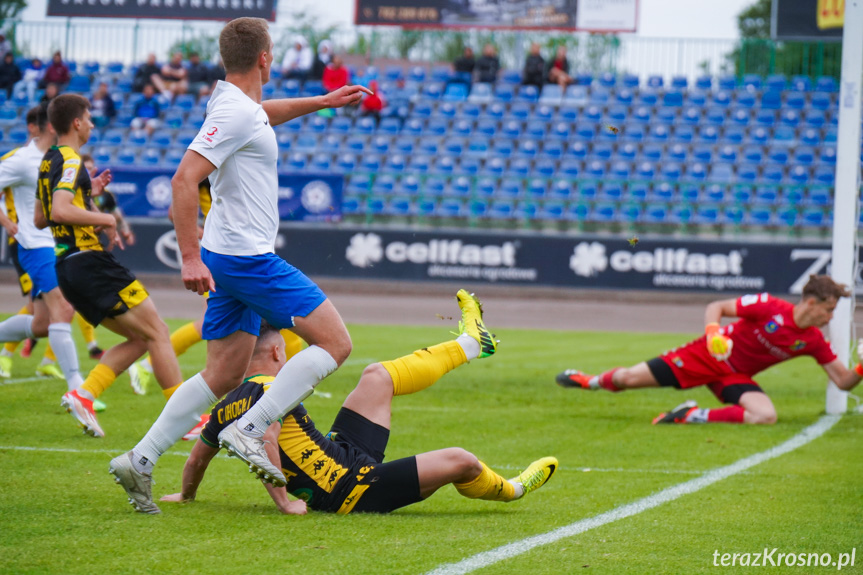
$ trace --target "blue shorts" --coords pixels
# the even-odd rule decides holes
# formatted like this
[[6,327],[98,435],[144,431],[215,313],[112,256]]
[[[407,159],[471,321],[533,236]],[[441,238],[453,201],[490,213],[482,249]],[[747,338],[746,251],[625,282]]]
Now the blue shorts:
[[31,249],[26,249],[19,245],[18,250],[18,257],[21,265],[24,270],[29,276],[32,282],[31,298],[35,299],[43,293],[47,293],[58,287],[58,283],[55,269],[56,259],[53,248],[48,247]]
[[278,329],[294,327],[294,317],[305,317],[327,299],[319,287],[300,271],[273,253],[253,256],[233,256],[217,254],[201,248],[202,261],[210,271],[217,287],[209,293],[201,337],[206,340],[220,339],[240,330],[258,336],[262,317]]

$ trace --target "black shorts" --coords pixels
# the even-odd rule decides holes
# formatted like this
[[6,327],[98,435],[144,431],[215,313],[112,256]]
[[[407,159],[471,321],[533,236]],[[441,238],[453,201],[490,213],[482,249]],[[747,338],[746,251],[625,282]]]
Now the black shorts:
[[[738,404],[741,396],[745,393],[751,391],[764,393],[763,389],[758,385],[753,383],[735,383],[723,385],[719,383],[707,385],[713,393],[725,404]],[[661,387],[673,387],[677,389],[681,389],[681,385],[670,366],[660,358],[656,357],[646,362],[653,375]]]
[[75,253],[57,261],[55,269],[59,286],[66,300],[93,326],[99,325],[103,319],[119,316],[147,299],[148,293],[144,287],[127,268],[122,265],[112,254],[102,251],[89,250]]
[[31,295],[32,287],[32,281],[28,273],[23,268],[20,263],[18,255],[18,249],[19,245],[17,241],[9,244],[9,257],[15,269],[18,276],[20,290],[23,296]]
[[413,456],[382,464],[390,430],[371,421],[349,409],[341,408],[327,437],[346,451],[354,463],[351,468],[355,479],[348,494],[338,507],[324,510],[344,513],[359,512],[387,513],[399,508],[421,501],[416,460]]

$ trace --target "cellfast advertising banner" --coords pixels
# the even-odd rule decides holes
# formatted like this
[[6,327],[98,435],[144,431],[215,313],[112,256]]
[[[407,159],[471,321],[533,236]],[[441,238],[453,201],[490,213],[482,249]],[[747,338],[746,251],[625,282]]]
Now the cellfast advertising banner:
[[[419,232],[377,229],[346,229],[329,226],[283,224],[277,240],[276,252],[309,275],[352,279],[468,282],[529,286],[552,286],[579,289],[623,289],[736,293],[768,291],[781,294],[799,294],[810,274],[829,273],[831,257],[830,244],[782,244],[668,240],[644,240],[632,247],[627,240],[592,236],[581,237],[469,233]],[[167,272],[180,269],[175,233],[169,223],[136,223],[137,244],[114,254],[134,270],[144,272]],[[857,293],[863,294],[863,281],[858,277]]]
[[[339,176],[310,174],[280,174],[279,179],[279,214],[281,219],[311,222],[328,221],[340,219],[343,178]],[[134,217],[167,217],[172,198],[171,180],[173,173],[166,170],[157,170],[112,168],[113,180],[108,189],[114,194],[120,207],[126,215]]]
[[547,0],[541,1],[519,0],[357,0],[355,23],[359,25],[386,25],[483,28],[564,29],[600,32],[622,31],[636,32],[637,0]]
[[218,20],[226,21],[240,17],[256,17],[274,21],[275,17],[276,0],[47,0],[47,16],[82,17],[90,17],[168,19]]

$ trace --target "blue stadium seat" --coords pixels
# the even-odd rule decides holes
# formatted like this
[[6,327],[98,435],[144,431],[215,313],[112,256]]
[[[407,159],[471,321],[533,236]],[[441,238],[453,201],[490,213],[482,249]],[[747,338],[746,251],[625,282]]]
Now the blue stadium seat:
[[562,101],[564,92],[558,84],[546,84],[543,88],[538,100],[540,103],[551,104],[558,104]]
[[821,186],[809,187],[803,204],[823,207],[827,207],[833,205],[833,197],[830,187]]
[[724,107],[728,107],[731,103],[731,93],[723,89],[721,89],[713,94],[712,100],[713,104],[719,106]]
[[810,172],[809,168],[805,166],[795,165],[790,168],[788,173],[788,177],[791,182],[798,184],[807,184],[810,180]]
[[776,115],[774,111],[766,109],[762,109],[757,112],[755,119],[756,124],[761,126],[772,127],[776,122]]
[[810,208],[803,211],[800,216],[800,224],[806,227],[825,227],[827,224],[827,218],[826,218],[823,210],[819,208]]
[[385,170],[392,172],[399,173],[403,172],[406,168],[406,157],[400,154],[387,155]]
[[423,195],[432,196],[438,197],[443,195],[447,187],[447,180],[443,177],[433,176],[425,179],[423,183]]
[[[675,127],[673,139],[678,142],[691,143],[695,138],[695,131],[692,126],[682,125]],[[653,131],[653,137],[661,137],[661,130],[662,126],[656,126]],[[709,134],[716,133],[718,138],[718,133],[715,128],[708,126],[702,128],[705,130],[712,128],[714,131]]]
[[399,181],[399,185],[398,190],[402,193],[413,195],[418,194],[420,187],[420,182],[417,177],[412,175],[408,175],[403,178]]
[[822,111],[830,109],[832,106],[832,99],[830,94],[825,92],[816,92],[812,94],[810,104],[813,109]]
[[644,106],[640,106],[633,109],[632,113],[629,119],[633,122],[641,122],[645,123],[650,122],[652,115],[651,108]]
[[596,124],[593,122],[579,122],[576,126],[576,131],[575,136],[580,139],[587,140],[592,140],[596,135]]
[[481,163],[479,159],[475,157],[462,157],[457,163],[457,171],[463,173],[471,175],[475,175],[479,173],[481,167]]
[[516,84],[501,83],[496,86],[495,91],[495,99],[501,102],[510,102],[514,100],[516,88]]
[[[650,191],[649,196],[653,201],[670,202],[674,200],[676,195],[675,188],[672,184],[664,182],[652,187]],[[639,199],[647,199],[640,194],[632,194],[633,189],[631,186],[630,191],[630,196]]]
[[830,93],[837,92],[838,88],[836,80],[832,77],[826,76],[821,76],[816,81],[815,90],[821,92],[826,92]]
[[567,200],[571,198],[573,194],[573,184],[564,180],[557,179],[554,180],[548,193],[550,197],[560,200]]
[[487,83],[476,83],[472,85],[470,93],[468,97],[468,102],[479,103],[485,103],[493,101],[494,95],[492,85]]
[[676,90],[669,90],[664,93],[662,101],[662,105],[668,107],[679,107],[683,106],[684,96],[682,91]]
[[498,195],[501,197],[511,199],[513,200],[521,198],[524,194],[523,184],[520,180],[516,180],[505,178],[501,182],[498,188]]
[[684,109],[680,117],[680,121],[686,124],[695,125],[699,124],[701,121],[701,116],[702,108],[693,106],[690,106]]
[[622,76],[621,81],[622,85],[626,88],[631,89],[638,89],[640,82],[638,75],[627,73]]
[[[669,130],[667,126],[661,125],[652,125],[646,138],[648,142],[665,142],[669,140]],[[690,129],[688,140],[683,138],[683,141],[691,141],[692,133]]]
[[466,101],[469,95],[469,90],[467,85],[462,83],[451,83],[446,85],[443,94],[442,99],[447,102],[457,102]]
[[575,193],[580,200],[586,201],[590,200],[591,201],[596,200],[598,195],[598,187],[596,181],[581,180],[575,183]]
[[748,132],[749,141],[754,144],[766,144],[769,139],[769,132],[763,127],[755,127],[750,129],[749,134]]
[[383,174],[376,177],[372,186],[372,193],[377,194],[386,194],[394,191],[396,184],[396,180],[394,176],[387,174]]
[[486,176],[501,176],[506,168],[504,160],[499,157],[492,157],[487,160],[481,171],[482,174]]
[[692,157],[697,160],[701,162],[709,163],[713,156],[713,146],[701,144],[696,146],[692,148]]
[[380,120],[382,121],[377,128],[378,132],[391,135],[396,135],[399,133],[401,126],[401,122],[398,118],[391,117]]
[[568,122],[564,122],[554,122],[551,127],[551,130],[548,137],[566,141],[569,137],[571,132],[570,124]]
[[[584,203],[579,203],[571,204],[566,208],[561,204],[556,204],[546,203],[543,207],[541,217],[548,219],[558,219],[565,218],[570,221],[580,222],[587,221],[590,217],[590,206]],[[554,213],[559,211],[559,214]]]
[[576,160],[563,160],[560,165],[559,170],[561,177],[572,179],[579,177],[581,173],[582,166],[580,162]]
[[[820,154],[818,158],[819,163],[833,165],[835,165],[836,161],[836,146],[822,146],[820,149]],[[863,161],[863,158],[860,159]]]
[[617,153],[619,157],[625,160],[631,161],[635,159],[638,153],[638,147],[634,144],[630,143],[626,143],[618,147]]
[[417,202],[415,208],[415,214],[420,217],[432,217],[436,215],[437,211],[437,205],[435,200],[431,199],[422,199]]
[[341,172],[350,172],[354,171],[357,167],[357,160],[355,154],[345,153],[339,155],[337,159],[335,168]]
[[813,109],[806,112],[804,116],[803,124],[807,127],[818,128],[823,127],[826,121],[825,115],[822,110]]
[[796,92],[788,92],[786,98],[785,107],[790,109],[799,111],[804,109],[806,105],[806,97],[804,93]]
[[756,182],[758,179],[758,166],[753,164],[739,164],[737,167],[736,180],[741,183],[751,184]]
[[522,85],[518,91],[517,99],[522,102],[527,102],[534,103],[539,100],[539,90],[536,86],[530,85]]
[[522,158],[517,158],[510,162],[509,167],[505,170],[504,175],[510,177],[522,178],[528,176],[531,168],[529,160]]
[[438,174],[452,174],[455,170],[455,160],[452,156],[444,155],[437,158],[431,171]]
[[782,182],[784,178],[784,170],[782,165],[776,164],[767,164],[762,171],[762,182],[778,184]]
[[566,153],[567,158],[581,159],[582,160],[586,158],[588,153],[588,149],[587,145],[583,142],[579,141],[573,141],[567,146]]
[[774,205],[778,203],[779,199],[779,190],[777,186],[773,185],[761,185],[756,187],[755,193],[753,197],[753,202],[757,204]]
[[652,179],[655,175],[655,168],[653,163],[649,162],[640,162],[637,167],[637,177],[641,179],[648,180]]
[[621,131],[623,133],[615,133],[607,129],[602,132],[609,139],[615,139],[620,135],[625,140],[631,142],[641,142],[645,140],[647,132],[646,127],[642,124],[635,124],[629,123],[624,125]]
[[812,89],[812,82],[808,76],[794,76],[791,80],[791,84],[790,86],[791,90],[798,92],[810,92]]
[[598,143],[593,146],[592,154],[591,155],[592,159],[609,160],[614,153],[614,149],[612,145],[608,143]]
[[776,212],[775,220],[779,225],[783,225],[786,227],[792,228],[796,226],[798,222],[798,212],[797,208],[789,206],[779,207]]
[[687,181],[704,181],[707,177],[707,169],[705,164],[700,162],[696,162],[689,165],[683,179]]

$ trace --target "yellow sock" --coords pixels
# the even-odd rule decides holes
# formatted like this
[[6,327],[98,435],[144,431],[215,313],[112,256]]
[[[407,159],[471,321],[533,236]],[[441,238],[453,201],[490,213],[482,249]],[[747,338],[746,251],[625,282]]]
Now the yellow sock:
[[89,374],[81,388],[91,394],[94,398],[98,398],[116,379],[116,374],[109,367],[102,363],[98,363]]
[[52,362],[56,362],[56,357],[50,344],[51,343],[48,343],[44,353],[44,358]]
[[394,395],[405,395],[420,391],[430,386],[446,373],[454,368],[467,362],[465,354],[461,346],[455,341],[451,341],[415,351],[413,354],[390,361],[380,362],[390,375],[393,381]]
[[304,340],[286,328],[280,331],[280,332],[285,342],[285,350],[286,358],[289,359],[301,351],[304,347]]
[[194,324],[190,322],[182,326],[172,333],[170,337],[171,343],[175,353],[178,357],[187,351],[193,345],[203,340],[201,336]]
[[[10,353],[14,353],[17,348],[21,342],[7,342],[4,346],[5,350],[6,350]],[[26,315],[31,314],[26,305],[18,311],[16,315]]]
[[182,382],[181,382],[167,389],[163,389],[162,392],[166,400],[167,401],[173,394],[182,384]]
[[478,477],[471,481],[466,483],[455,483],[454,485],[458,492],[463,496],[469,498],[497,501],[512,501],[515,497],[515,487],[507,480],[489,468],[481,461],[482,471]]
[[84,319],[80,314],[76,312],[75,317],[78,322],[79,327],[86,343],[88,344],[96,340],[95,332],[95,328]]

